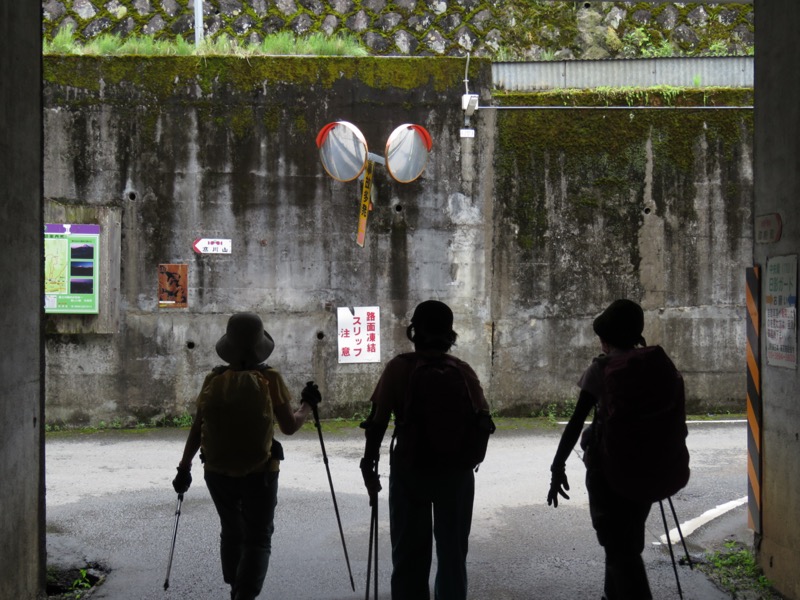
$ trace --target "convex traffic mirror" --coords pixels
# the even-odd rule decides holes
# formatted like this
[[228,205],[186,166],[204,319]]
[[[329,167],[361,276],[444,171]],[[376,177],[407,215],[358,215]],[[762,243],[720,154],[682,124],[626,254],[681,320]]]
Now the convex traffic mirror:
[[328,124],[321,128],[316,139],[322,164],[326,172],[336,180],[345,182],[355,180],[364,172],[368,159],[385,165],[392,178],[401,183],[409,183],[419,178],[425,168],[432,145],[432,138],[426,129],[420,125],[410,124],[399,125],[390,135],[385,146],[385,155],[382,160],[376,155],[370,155],[365,137],[355,125],[346,121],[336,121]]
[[363,248],[365,241],[368,214],[374,204],[375,190],[372,185],[372,180],[375,163],[385,165],[391,177],[401,183],[409,183],[419,178],[425,168],[432,145],[432,138],[426,129],[420,125],[406,124],[397,127],[390,135],[386,144],[384,157],[369,152],[365,137],[355,125],[346,121],[336,121],[326,125],[317,133],[316,142],[324,169],[334,179],[345,182],[363,178],[363,187],[360,202],[356,243]]

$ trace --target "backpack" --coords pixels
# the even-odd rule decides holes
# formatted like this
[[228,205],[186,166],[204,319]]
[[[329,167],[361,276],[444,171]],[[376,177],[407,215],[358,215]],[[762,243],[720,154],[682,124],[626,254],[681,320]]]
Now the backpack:
[[619,494],[630,499],[653,502],[666,499],[684,487],[688,482],[690,474],[688,449],[685,442],[688,432],[685,420],[685,394],[682,376],[660,346],[650,346],[603,358],[603,376],[605,389],[596,412],[598,428],[599,462],[610,487]]
[[269,461],[273,449],[274,417],[268,381],[264,374],[256,370],[234,370],[229,369],[208,378],[198,398],[198,405],[202,416],[201,441],[205,470],[229,476],[243,476],[259,470]]
[[402,418],[397,420],[396,433],[399,453],[414,468],[446,470],[462,468],[475,469],[485,458],[489,437],[496,429],[488,412],[477,406],[471,395],[467,382],[457,359],[449,355],[434,358],[422,357],[414,352],[403,356],[414,361],[408,384]]

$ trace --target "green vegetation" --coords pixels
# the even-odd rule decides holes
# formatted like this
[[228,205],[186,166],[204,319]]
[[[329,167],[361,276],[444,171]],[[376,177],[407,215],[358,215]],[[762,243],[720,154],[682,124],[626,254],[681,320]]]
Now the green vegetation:
[[622,36],[622,45],[621,54],[625,57],[644,57],[648,58],[661,57],[672,57],[680,54],[668,39],[661,39],[655,42],[643,27],[638,27],[630,30]]
[[570,418],[575,409],[576,403],[576,399],[570,399],[559,403],[549,403],[543,406],[531,416],[534,418],[540,420],[551,426],[556,426],[559,422]]
[[71,425],[63,423],[47,423],[45,426],[45,433],[70,432],[89,433],[112,430],[139,430],[165,428],[185,428],[190,427],[193,421],[193,417],[188,411],[180,415],[164,416],[151,419],[147,422],[135,422],[123,423],[119,418],[109,422],[101,420],[97,424],[90,426]]
[[[46,425],[46,432],[51,436],[87,435],[111,431],[130,434],[145,433],[149,431],[166,428],[188,429],[193,421],[190,415],[186,414],[180,417],[165,418],[152,420],[148,423],[135,423],[123,426],[119,421],[108,423],[103,422],[90,426]],[[549,403],[533,413],[531,417],[505,417],[494,414],[493,418],[499,431],[537,430],[552,429],[570,418],[575,408],[575,400],[569,400],[562,403]],[[320,420],[325,434],[344,434],[361,431],[359,426],[366,416],[357,413],[348,418],[342,417]],[[688,421],[712,421],[722,419],[743,419],[746,415],[736,414],[710,415],[687,415]],[[300,431],[313,432],[316,428],[310,417]]]
[[76,38],[72,27],[63,27],[51,41],[43,40],[43,53],[47,55],[124,56],[236,56],[240,57],[286,55],[341,56],[367,56],[368,52],[356,39],[348,35],[329,36],[319,33],[299,37],[287,32],[280,32],[266,37],[260,44],[242,43],[224,34],[211,38],[205,38],[198,48],[179,35],[175,40],[158,39],[153,36],[131,36],[125,39],[112,34],[103,34],[82,44]]
[[760,600],[780,600],[781,596],[773,591],[771,582],[765,577],[762,570],[758,565],[751,550],[739,542],[729,541],[724,544],[724,549],[706,555],[705,560],[698,565],[699,569],[705,573],[721,588],[730,593],[732,598],[756,598]]
[[55,600],[78,600],[88,596],[91,590],[103,580],[103,570],[99,565],[90,564],[83,568],[72,568],[64,569],[48,566],[47,571],[46,591],[48,599]]

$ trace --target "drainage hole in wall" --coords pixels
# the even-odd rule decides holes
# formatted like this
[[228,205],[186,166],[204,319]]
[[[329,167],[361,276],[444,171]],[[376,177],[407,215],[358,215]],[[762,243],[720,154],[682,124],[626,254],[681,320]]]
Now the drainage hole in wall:
[[644,209],[644,213],[647,215],[649,215],[651,213],[651,209],[648,207]]
[[399,204],[397,204],[394,209],[397,213],[399,213],[403,211],[403,206]]
[[325,334],[321,331],[317,332],[316,336],[318,340],[322,340],[325,338]]
[[129,200],[133,201],[136,200],[137,196],[135,192],[132,191],[128,193],[128,196]]
[[189,349],[193,349],[195,348],[195,344],[193,341],[189,341],[188,343],[187,341],[187,348]]

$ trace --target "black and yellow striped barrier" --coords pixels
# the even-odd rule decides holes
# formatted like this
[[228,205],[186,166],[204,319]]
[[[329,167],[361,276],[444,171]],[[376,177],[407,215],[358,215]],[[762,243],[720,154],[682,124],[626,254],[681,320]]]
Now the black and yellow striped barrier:
[[748,456],[748,526],[757,534],[761,534],[761,489],[762,473],[761,450],[762,410],[761,385],[760,320],[760,266],[755,266],[746,270],[746,299],[747,317],[746,321],[747,383]]

